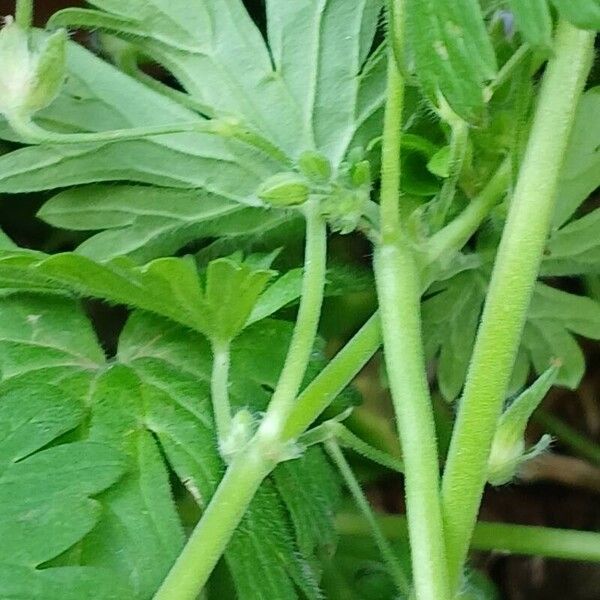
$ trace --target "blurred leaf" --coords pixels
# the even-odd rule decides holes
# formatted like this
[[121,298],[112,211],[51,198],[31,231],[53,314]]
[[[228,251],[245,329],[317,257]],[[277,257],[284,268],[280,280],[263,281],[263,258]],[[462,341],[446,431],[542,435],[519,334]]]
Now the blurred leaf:
[[554,226],[559,227],[567,221],[584,201],[600,184],[600,146],[597,142],[600,138],[600,85],[585,92],[580,101],[569,146],[565,154],[565,163],[562,170],[557,200],[557,206],[554,219]]
[[600,2],[597,0],[551,0],[557,8],[562,17],[568,20],[578,27],[585,29],[593,29],[600,30]]
[[568,224],[552,233],[547,243],[541,270],[543,276],[572,276],[584,274],[600,274],[600,212],[600,208],[583,217]]
[[523,38],[530,46],[548,51],[552,46],[552,19],[547,0],[509,0],[508,4],[515,18],[518,27],[522,34]]

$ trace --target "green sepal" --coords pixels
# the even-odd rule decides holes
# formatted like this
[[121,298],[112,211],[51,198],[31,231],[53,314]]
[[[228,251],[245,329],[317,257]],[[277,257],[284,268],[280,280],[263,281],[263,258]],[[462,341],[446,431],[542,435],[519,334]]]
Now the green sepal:
[[545,451],[551,443],[551,438],[545,435],[532,448],[526,451],[524,438],[527,425],[533,413],[541,403],[557,379],[560,365],[554,364],[544,373],[527,389],[518,396],[509,406],[502,415],[494,438],[488,464],[488,483],[497,486],[510,482],[518,473],[519,467],[525,462]]
[[44,40],[38,54],[30,89],[24,107],[30,113],[36,112],[46,107],[58,96],[66,77],[66,45],[68,37],[64,28],[55,32]]
[[552,46],[552,19],[547,0],[510,0],[509,5],[524,40],[531,46],[535,48],[549,51]]
[[307,201],[310,193],[310,189],[304,177],[294,172],[279,173],[265,180],[259,187],[256,193],[258,198],[266,203],[276,207],[284,207],[298,205],[302,204]]
[[326,183],[331,179],[332,173],[332,169],[331,164],[328,159],[319,152],[311,151],[307,151],[302,153],[298,160],[298,166],[301,173],[310,180],[316,183]]

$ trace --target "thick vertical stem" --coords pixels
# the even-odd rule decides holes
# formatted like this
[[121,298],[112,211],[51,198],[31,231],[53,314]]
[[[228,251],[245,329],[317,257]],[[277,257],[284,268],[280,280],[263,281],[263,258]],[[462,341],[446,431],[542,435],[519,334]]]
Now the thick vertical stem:
[[390,50],[388,60],[388,95],[384,123],[381,184],[381,218],[382,240],[376,247],[374,264],[383,336],[385,359],[403,452],[407,511],[415,592],[417,600],[446,600],[450,598],[448,586],[439,487],[439,468],[434,420],[426,376],[421,332],[420,311],[421,284],[413,252],[403,235],[400,218],[400,158],[401,124],[404,85],[393,55]]
[[562,165],[578,102],[591,62],[594,34],[577,29],[562,21],[558,26],[554,56],[548,64],[529,141],[496,260],[463,396],[461,400],[442,487],[444,520],[451,585],[455,589],[458,584],[476,519],[486,479],[487,464],[490,448],[509,382],[554,208],[559,174]]
[[15,21],[22,29],[27,30],[31,28],[33,21],[33,0],[16,0]]

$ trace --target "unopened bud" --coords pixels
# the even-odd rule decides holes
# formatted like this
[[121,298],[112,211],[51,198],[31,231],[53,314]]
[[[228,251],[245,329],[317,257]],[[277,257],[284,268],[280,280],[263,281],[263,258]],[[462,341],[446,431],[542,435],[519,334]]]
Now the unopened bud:
[[28,117],[51,103],[57,96],[65,79],[66,65],[65,55],[67,36],[65,30],[60,30],[45,38],[37,49],[31,49],[28,33],[16,24],[11,18],[7,18],[6,24],[0,32],[0,61],[2,65],[0,72],[0,113],[6,116]]
[[305,151],[300,157],[298,161],[298,165],[301,172],[310,180],[316,183],[325,183],[330,180],[332,173],[331,165],[327,158],[318,152],[310,151]]
[[285,172],[272,176],[262,183],[257,191],[257,196],[263,201],[272,205],[284,207],[298,205],[302,204],[308,200],[310,192],[310,188],[304,178],[299,174],[292,172]]

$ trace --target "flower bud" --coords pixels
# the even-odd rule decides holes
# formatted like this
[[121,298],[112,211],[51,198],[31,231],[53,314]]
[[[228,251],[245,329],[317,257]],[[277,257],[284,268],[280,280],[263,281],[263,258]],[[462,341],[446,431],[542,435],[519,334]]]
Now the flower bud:
[[544,452],[552,442],[550,436],[545,435],[530,449],[526,452],[525,443],[525,431],[530,418],[556,380],[558,373],[558,366],[554,365],[538,378],[533,384],[514,400],[501,416],[493,442],[488,464],[488,481],[493,485],[502,485],[511,481],[518,473],[520,466],[525,462]]
[[292,172],[285,172],[273,176],[264,181],[259,187],[257,191],[257,196],[263,201],[272,205],[282,207],[299,205],[307,201],[310,193],[310,189],[304,178],[299,174]]
[[310,180],[316,183],[325,183],[330,180],[332,173],[331,165],[327,158],[318,152],[310,151],[305,151],[300,157],[298,161],[298,167],[303,175]]
[[39,110],[46,107],[56,98],[64,81],[66,69],[65,53],[67,37],[65,30],[60,30],[45,38],[37,49],[31,49],[28,33],[16,24],[11,18],[7,18],[5,26],[0,31],[0,61],[2,65],[0,72],[0,113],[7,116],[29,117]]

